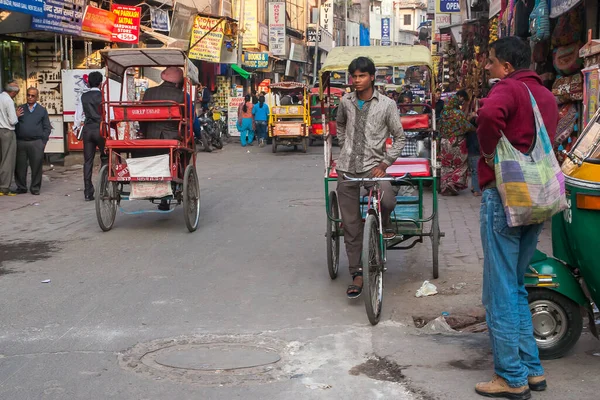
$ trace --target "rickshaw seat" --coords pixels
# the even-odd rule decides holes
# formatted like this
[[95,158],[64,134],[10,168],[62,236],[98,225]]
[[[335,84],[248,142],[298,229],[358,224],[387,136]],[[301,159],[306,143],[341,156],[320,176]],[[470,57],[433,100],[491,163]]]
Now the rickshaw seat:
[[431,177],[431,170],[429,160],[425,158],[398,158],[386,171],[389,175],[397,177],[402,176],[408,173],[413,177]]
[[406,115],[400,117],[402,126],[404,130],[410,131],[421,130],[426,130],[430,128],[430,123],[429,114],[416,114],[414,115]]
[[126,140],[117,140],[107,139],[106,142],[106,146],[110,148],[126,148],[130,147],[141,148],[177,148],[183,144],[179,140],[167,139],[148,139]]
[[140,102],[133,104],[124,104],[110,105],[113,112],[112,120],[117,122],[126,121],[158,121],[179,120],[183,117],[182,106],[174,102],[156,101],[151,102]]

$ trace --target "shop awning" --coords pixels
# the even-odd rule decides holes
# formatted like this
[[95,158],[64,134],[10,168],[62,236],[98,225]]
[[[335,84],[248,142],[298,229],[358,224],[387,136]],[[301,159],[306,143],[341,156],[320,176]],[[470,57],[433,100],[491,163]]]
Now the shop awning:
[[233,70],[234,71],[239,74],[242,78],[247,79],[250,77],[251,73],[247,71],[235,64],[232,64],[231,67]]

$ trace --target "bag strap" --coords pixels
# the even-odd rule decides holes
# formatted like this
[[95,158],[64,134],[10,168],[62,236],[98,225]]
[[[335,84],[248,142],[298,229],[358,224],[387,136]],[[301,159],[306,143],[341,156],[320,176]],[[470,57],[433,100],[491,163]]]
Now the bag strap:
[[535,123],[535,130],[536,130],[533,141],[528,153],[531,154],[540,140],[541,140],[545,152],[547,152],[547,148],[551,149],[551,145],[545,124],[538,105],[535,99],[528,86],[524,82],[523,84],[527,90],[529,94],[533,110]]

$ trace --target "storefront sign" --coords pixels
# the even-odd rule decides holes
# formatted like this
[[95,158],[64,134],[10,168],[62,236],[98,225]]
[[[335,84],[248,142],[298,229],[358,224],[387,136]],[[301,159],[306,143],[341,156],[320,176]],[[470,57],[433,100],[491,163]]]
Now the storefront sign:
[[294,61],[307,63],[307,53],[306,48],[303,42],[297,39],[293,38],[292,37],[292,41],[290,49],[289,59]]
[[65,143],[64,128],[63,119],[61,115],[57,116],[49,116],[51,127],[51,132],[47,143],[44,150],[44,153],[64,153],[65,149]]
[[171,29],[169,33],[169,37],[180,39],[187,41],[190,40],[191,33],[194,25],[197,12],[195,8],[188,7],[177,1],[173,10],[171,25]]
[[320,19],[320,26],[326,31],[333,34],[334,13],[333,6],[333,0],[325,0],[321,6]]
[[436,0],[437,2],[437,10],[435,10],[439,13],[460,13],[460,0]]
[[563,14],[567,12],[577,5],[583,1],[581,0],[550,0],[550,18],[556,18]]
[[191,45],[193,45],[202,38],[189,52],[189,58],[199,60],[217,63],[220,63],[220,55],[222,50],[224,26],[225,22],[224,20],[220,22],[218,18],[203,17],[198,15],[195,19],[191,37]]
[[[317,39],[317,35],[316,28],[314,24],[307,26],[307,44],[311,46],[314,46],[314,44]],[[319,30],[319,31],[318,39],[320,43],[322,40],[322,30]]]
[[44,8],[44,0],[0,0],[0,8],[5,10],[18,12],[39,17],[43,17],[45,15]]
[[268,26],[262,23],[259,23],[259,32],[258,43],[267,46],[269,45],[269,31]]
[[268,68],[269,60],[268,53],[264,52],[244,52],[243,57],[243,65],[250,68],[254,68],[259,69]]
[[286,2],[269,2],[269,48],[272,54],[278,56],[285,56],[287,51],[285,28],[286,29]]
[[443,28],[443,27],[451,25],[451,15],[449,14],[436,14],[435,19],[435,25],[436,29]]
[[243,104],[245,98],[240,96],[241,97],[229,97],[228,102],[228,131],[230,136],[240,136],[240,133],[237,128],[238,116],[238,110],[239,106]]
[[89,6],[86,9],[82,27],[82,36],[88,38],[101,40],[109,42],[112,40],[112,34],[117,16],[110,11],[95,7]]
[[583,102],[584,108],[583,117],[583,126],[587,125],[588,123],[593,117],[599,106],[598,102],[600,93],[600,71],[597,67],[593,67],[582,70],[584,78],[584,97]]
[[430,14],[435,14],[436,10],[436,0],[428,0],[427,3],[427,13]]
[[390,29],[390,18],[382,18],[381,21],[381,45],[384,46],[390,46],[391,44]]
[[116,15],[116,19],[112,34],[112,42],[134,43],[139,43],[140,27],[141,9],[140,7],[120,5],[118,4],[113,4],[111,8],[112,12]]
[[254,49],[258,48],[258,21],[257,17],[258,11],[258,7],[257,0],[244,0],[244,27],[245,31],[243,33],[243,48],[247,48]]
[[152,29],[159,31],[166,31],[166,32],[170,31],[170,22],[168,12],[165,10],[151,7],[153,8],[150,8],[151,24]]
[[45,14],[43,17],[32,17],[32,29],[59,33],[77,36],[81,36],[83,18],[86,2],[85,0],[45,0],[44,10]]

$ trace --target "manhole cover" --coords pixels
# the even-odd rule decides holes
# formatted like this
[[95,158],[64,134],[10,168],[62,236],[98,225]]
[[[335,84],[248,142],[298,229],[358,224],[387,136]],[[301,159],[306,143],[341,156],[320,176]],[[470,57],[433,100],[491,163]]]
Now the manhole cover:
[[206,335],[207,336],[180,337],[173,339],[165,339],[139,344],[119,355],[119,363],[124,368],[154,379],[168,379],[184,383],[208,386],[236,385],[251,383],[266,383],[289,377],[284,368],[290,351],[288,344],[277,339],[259,336],[228,336]]
[[177,346],[160,350],[154,360],[157,363],[166,367],[185,369],[210,371],[221,370],[231,370],[258,367],[278,362],[281,358],[279,355],[270,349],[253,346],[232,344],[216,344],[184,346]]

